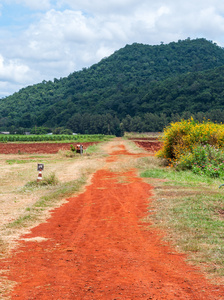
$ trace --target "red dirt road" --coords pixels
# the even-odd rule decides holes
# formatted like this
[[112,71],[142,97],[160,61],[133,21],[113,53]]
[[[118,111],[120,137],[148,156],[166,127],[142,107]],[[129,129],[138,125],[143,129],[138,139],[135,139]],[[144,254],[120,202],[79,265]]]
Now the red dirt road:
[[[85,192],[75,197],[68,199],[68,202],[53,211],[51,217],[44,223],[32,229],[31,233],[24,236],[16,250],[11,256],[0,263],[1,268],[8,270],[7,278],[17,283],[10,295],[12,299],[30,300],[69,299],[87,300],[92,299],[98,300],[139,299],[169,300],[180,299],[186,300],[201,299],[211,300],[224,299],[224,287],[211,285],[204,278],[197,269],[186,264],[184,255],[179,254],[163,242],[158,231],[148,227],[148,223],[141,222],[143,217],[147,216],[147,210],[153,191],[153,187],[145,183],[136,175],[135,170],[130,170],[124,173],[117,173],[110,171],[110,162],[120,159],[128,154],[122,146],[119,151],[112,153],[106,166],[94,174],[91,184],[86,188]],[[34,240],[41,236],[43,240]]]

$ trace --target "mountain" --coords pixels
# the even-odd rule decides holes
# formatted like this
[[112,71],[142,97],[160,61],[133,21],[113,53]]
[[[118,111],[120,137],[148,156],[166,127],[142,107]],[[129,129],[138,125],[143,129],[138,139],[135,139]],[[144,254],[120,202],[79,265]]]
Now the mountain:
[[[192,40],[188,38],[186,40],[153,46],[134,43],[126,46],[93,66],[71,74],[68,77],[47,81],[24,88],[10,96],[0,100],[0,128],[5,129],[22,127],[27,130],[35,126],[46,126],[51,128],[66,127],[78,132],[89,133],[99,131],[102,126],[112,132],[120,127],[125,130],[153,130],[160,129],[170,121],[184,115],[194,115],[202,117],[222,115],[224,94],[223,86],[224,72],[224,49],[205,39],[198,39]],[[150,123],[149,118],[154,121]],[[109,127],[104,124],[109,123]]]

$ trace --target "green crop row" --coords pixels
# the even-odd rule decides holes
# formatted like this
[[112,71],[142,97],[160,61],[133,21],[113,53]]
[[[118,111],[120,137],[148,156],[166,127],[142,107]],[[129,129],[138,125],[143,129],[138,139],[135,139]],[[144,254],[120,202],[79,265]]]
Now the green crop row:
[[6,135],[2,134],[1,136],[0,134],[0,142],[61,142],[59,141],[68,142],[72,141],[85,142],[106,141],[114,137],[115,136],[109,135],[98,134],[94,135]]

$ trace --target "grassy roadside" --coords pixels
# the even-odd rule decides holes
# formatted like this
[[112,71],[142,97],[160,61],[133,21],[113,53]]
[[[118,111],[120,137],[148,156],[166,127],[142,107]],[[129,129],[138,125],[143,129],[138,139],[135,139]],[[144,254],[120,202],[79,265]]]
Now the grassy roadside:
[[54,184],[49,183],[44,185],[33,184],[32,188],[32,183],[29,185],[32,190],[39,189],[43,188],[48,190],[46,194],[40,197],[37,202],[33,205],[26,208],[24,214],[6,226],[8,228],[15,228],[24,227],[28,226],[42,217],[43,211],[50,208],[55,206],[61,200],[67,198],[80,191],[87,182],[87,176],[81,176],[80,178],[74,181],[63,183],[58,183]]
[[[46,219],[49,215],[51,209],[60,205],[68,198],[77,193],[81,192],[88,183],[92,174],[104,164],[107,154],[102,149],[104,142],[99,144],[90,146],[81,156],[68,151],[59,151],[58,154],[49,154],[45,155],[35,154],[13,155],[0,155],[1,168],[0,201],[0,208],[2,215],[0,222],[0,229],[1,233],[0,244],[0,257],[4,257],[10,249],[14,247],[16,239],[22,234],[26,233],[29,229]],[[43,180],[37,184],[37,162],[44,163],[45,169],[43,172]]]
[[148,217],[153,221],[154,226],[158,227],[166,232],[165,239],[169,240],[176,248],[178,251],[187,253],[188,261],[199,266],[206,274],[210,278],[214,279],[219,277],[219,281],[224,282],[224,259],[223,255],[224,251],[224,187],[219,189],[221,182],[222,181],[195,174],[186,171],[178,172],[170,168],[161,166],[161,161],[154,157],[140,159],[137,166],[140,172],[140,176],[155,187],[155,195],[154,200],[150,205],[149,210],[155,212]]

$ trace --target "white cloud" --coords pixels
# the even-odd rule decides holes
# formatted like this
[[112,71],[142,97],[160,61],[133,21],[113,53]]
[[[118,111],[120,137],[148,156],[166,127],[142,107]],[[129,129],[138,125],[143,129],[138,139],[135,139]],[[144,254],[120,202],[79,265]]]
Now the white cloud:
[[[74,66],[78,69],[96,62],[107,55],[109,55],[119,47],[117,43],[122,41],[122,45],[129,40],[128,39],[123,26],[119,23],[117,18],[106,21],[100,18],[91,18],[82,14],[81,12],[67,10],[63,12],[52,10],[46,13],[38,23],[32,25],[26,32],[24,36],[24,42],[21,48],[20,53],[21,57],[29,59],[32,63],[44,61],[47,67],[49,63],[51,69],[53,65],[52,62],[55,62],[55,69],[62,61],[64,65],[62,73],[65,77],[65,70],[68,73],[75,71]],[[25,41],[28,41],[27,45],[25,47]]]
[[[87,21],[85,17],[79,12],[75,12],[67,10],[63,12],[52,10],[47,12],[43,17],[38,23],[33,25],[27,30],[26,35],[32,45],[33,49],[31,50],[46,50],[50,48],[56,53],[58,50],[55,46],[61,44],[61,47],[60,48],[70,42],[75,42],[80,44],[89,42],[95,38],[94,28],[91,26],[95,26],[91,22]],[[46,54],[39,52],[39,56]],[[63,46],[61,43],[65,43]]]
[[104,45],[101,45],[96,52],[96,56],[98,59],[99,60],[103,58],[105,58],[112,54],[111,52],[112,52],[110,48]]
[[174,37],[176,32],[180,39],[186,36],[193,37],[205,37],[212,40],[219,38],[221,43],[223,43],[224,19],[220,11],[217,11],[215,7],[210,5],[206,6],[199,6],[197,2],[194,6],[193,2],[190,3],[186,3],[183,8],[178,6],[170,7],[170,12],[168,15],[164,15],[157,23],[157,32],[161,37],[163,32],[168,38],[166,41],[170,38],[171,33]]
[[102,0],[75,0],[77,1],[71,0],[58,0],[57,3],[58,7],[65,5],[68,5],[71,9],[76,10],[84,11],[90,14],[90,15],[101,14],[108,15],[115,14],[115,13],[119,15],[122,14],[128,14],[132,11],[134,11],[135,7],[139,6],[139,2],[135,0],[106,0],[108,1]]
[[11,82],[29,84],[60,77],[66,76],[70,73],[96,63],[102,58],[111,54],[126,44],[131,44],[135,42],[150,44],[158,44],[162,41],[166,43],[180,39],[202,37],[215,41],[220,45],[224,45],[224,2],[220,0],[188,1],[178,0],[143,0],[139,1],[135,0],[57,0],[53,1],[47,0],[2,0],[2,10],[4,14],[4,3],[16,3],[31,8],[34,16],[33,21],[24,29],[18,33],[7,31],[7,27],[1,28],[0,33],[1,42],[0,47],[0,69],[0,80],[5,82],[8,80],[9,94],[12,90]]
[[27,82],[29,81],[30,71],[29,67],[15,60],[5,60],[1,54],[0,56],[0,80],[5,81],[16,82],[20,83]]

